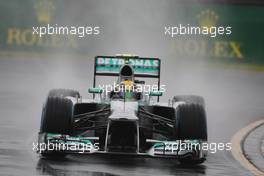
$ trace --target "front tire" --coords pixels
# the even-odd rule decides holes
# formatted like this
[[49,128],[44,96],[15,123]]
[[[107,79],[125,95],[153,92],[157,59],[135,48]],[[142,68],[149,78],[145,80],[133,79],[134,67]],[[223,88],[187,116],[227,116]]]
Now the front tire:
[[176,109],[176,121],[175,123],[177,139],[184,140],[200,139],[201,140],[207,141],[207,128],[206,115],[204,107],[198,104],[181,104],[183,105],[179,105]]
[[[176,138],[179,140],[196,140],[198,139],[203,141],[207,141],[208,136],[207,135],[207,128],[206,115],[204,107],[200,104],[180,104],[176,109],[176,116],[175,127]],[[197,165],[203,163],[205,160],[205,156],[201,158],[191,158],[193,157],[179,159],[179,162],[184,165]]]
[[[44,133],[65,134],[71,134],[72,130],[73,122],[73,105],[71,101],[71,100],[65,98],[57,97],[48,97],[42,111],[42,118],[41,122],[40,133]],[[67,155],[62,152],[56,151],[48,151],[40,154],[43,156],[46,157],[63,157]]]
[[48,97],[45,105],[43,108],[42,119],[40,132],[43,133],[53,133],[66,134],[70,134],[72,129],[73,119],[73,105],[71,101],[71,100],[65,98],[57,97]]

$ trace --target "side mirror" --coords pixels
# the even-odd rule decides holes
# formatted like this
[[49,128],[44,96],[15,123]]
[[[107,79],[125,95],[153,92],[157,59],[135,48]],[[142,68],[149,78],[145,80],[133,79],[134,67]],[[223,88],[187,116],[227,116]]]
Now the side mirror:
[[163,94],[163,92],[159,91],[150,91],[149,94],[149,96],[162,96]]
[[88,91],[90,93],[96,94],[100,94],[103,93],[103,89],[99,88],[89,88]]

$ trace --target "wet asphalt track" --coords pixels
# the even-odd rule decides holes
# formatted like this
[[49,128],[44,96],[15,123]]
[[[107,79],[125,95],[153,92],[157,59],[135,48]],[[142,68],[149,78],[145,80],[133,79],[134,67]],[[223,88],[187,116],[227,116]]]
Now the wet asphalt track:
[[[0,169],[0,175],[90,175],[207,175],[250,175],[252,174],[245,170],[232,157],[231,153],[226,151],[213,154],[209,154],[208,159],[203,165],[190,168],[181,166],[175,160],[112,156],[69,156],[63,160],[47,160],[41,159],[32,150],[32,142],[36,140],[40,119],[41,107],[49,89],[61,87],[79,89],[82,95],[87,96],[86,91],[88,87],[92,85],[92,72],[93,64],[92,60],[75,58],[75,59],[50,58],[45,56],[23,56],[1,55],[0,60]],[[176,61],[169,60],[163,62],[162,73],[162,83],[167,85],[167,94],[161,99],[164,101],[175,94],[184,94],[191,93],[201,95],[205,97],[208,120],[209,142],[228,142],[232,136],[236,131],[249,123],[264,117],[264,73],[249,71],[242,71],[236,70],[204,67],[200,68],[191,67],[190,69],[184,68],[177,66]],[[174,70],[169,66],[175,64]]]

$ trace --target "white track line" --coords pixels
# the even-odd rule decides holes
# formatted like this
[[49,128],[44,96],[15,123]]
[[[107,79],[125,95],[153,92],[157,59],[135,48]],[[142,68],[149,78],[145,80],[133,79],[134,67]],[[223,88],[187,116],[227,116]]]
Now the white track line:
[[264,176],[264,172],[261,171],[257,168],[251,163],[248,160],[244,155],[243,150],[241,144],[246,136],[253,130],[257,127],[263,124],[264,124],[264,120],[260,120],[255,122],[254,122],[245,127],[240,130],[232,137],[231,141],[232,145],[232,149],[231,151],[234,158],[238,161],[239,161],[242,166],[247,169],[251,172],[256,176]]

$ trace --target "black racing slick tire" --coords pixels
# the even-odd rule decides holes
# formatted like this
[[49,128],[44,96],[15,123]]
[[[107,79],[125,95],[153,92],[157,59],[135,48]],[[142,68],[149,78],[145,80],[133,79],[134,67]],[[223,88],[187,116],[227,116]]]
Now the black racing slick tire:
[[188,104],[198,104],[202,106],[205,106],[205,102],[203,97],[195,95],[177,95],[179,96],[174,96],[173,99],[174,102],[182,101]]
[[[45,133],[66,134],[71,134],[73,123],[73,105],[71,101],[71,100],[65,98],[59,97],[48,97],[42,111],[42,117],[40,129],[40,133]],[[49,151],[49,152],[40,153],[44,157],[64,157],[66,154],[62,152],[53,151]]]
[[180,104],[176,109],[176,116],[175,127],[177,139],[182,140],[187,140],[198,139],[202,140],[207,141],[207,127],[206,114],[205,110],[203,106],[199,104]]
[[63,98],[68,96],[72,97],[76,97],[80,98],[80,93],[78,91],[70,89],[53,89],[49,91],[48,96],[49,97],[61,97]]
[[70,134],[72,129],[73,121],[73,105],[71,101],[71,100],[65,98],[59,97],[48,97],[45,104],[43,108],[41,125],[40,132],[43,133],[53,133],[66,134]]
[[[179,140],[191,140],[195,139],[196,140],[198,139],[203,141],[207,141],[207,130],[206,113],[204,108],[205,107],[200,104],[180,104],[176,109],[176,119],[175,124],[176,138]],[[179,159],[179,162],[183,165],[197,165],[203,163],[205,160],[205,158],[199,158],[195,159],[191,157],[187,157],[189,158],[183,158]]]

